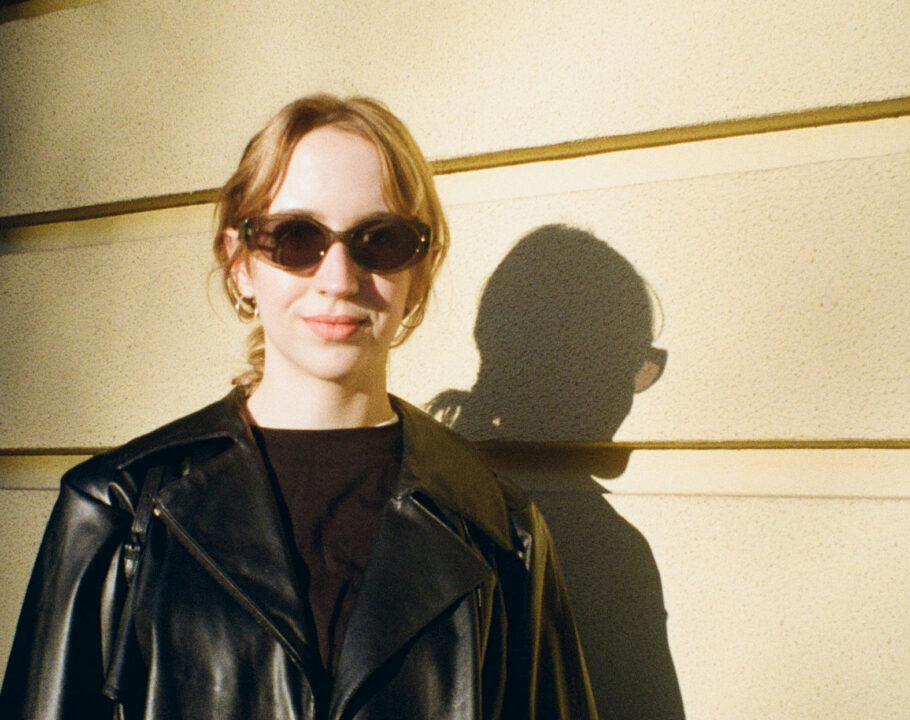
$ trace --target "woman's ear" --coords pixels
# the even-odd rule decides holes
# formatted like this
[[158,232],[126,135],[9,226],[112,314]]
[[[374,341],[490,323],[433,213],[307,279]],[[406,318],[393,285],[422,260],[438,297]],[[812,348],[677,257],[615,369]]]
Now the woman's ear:
[[436,262],[436,257],[438,254],[438,247],[432,245],[427,256],[418,264],[412,270],[412,275],[406,305],[406,318],[421,301],[425,300],[429,286],[431,282],[432,270]]
[[238,232],[235,228],[229,228],[224,231],[223,240],[228,258],[233,258],[230,269],[231,276],[242,297],[253,297],[254,293],[248,260],[247,256],[240,244]]
[[427,286],[429,281],[426,269],[420,268],[412,274],[405,306],[405,317],[409,316],[416,306],[424,300],[427,292]]

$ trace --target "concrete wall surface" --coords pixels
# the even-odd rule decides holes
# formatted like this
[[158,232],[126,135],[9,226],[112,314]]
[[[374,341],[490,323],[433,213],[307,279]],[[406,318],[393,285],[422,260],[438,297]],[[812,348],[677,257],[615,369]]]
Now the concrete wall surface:
[[3,79],[0,150],[9,179],[0,186],[0,216],[220,186],[233,168],[243,144],[287,99],[318,89],[365,93],[382,98],[410,124],[430,157],[442,157],[905,96],[910,94],[910,5],[892,0],[870,0],[863,4],[814,0],[742,4],[719,0],[685,3],[657,0],[527,2],[523,0],[473,0],[450,5],[424,0],[391,3],[276,0],[253,0],[240,6],[195,0],[108,0],[0,25],[0,67]]
[[[906,419],[910,401],[910,242],[910,115],[898,117],[769,132],[650,147],[557,160],[482,167],[436,178],[454,238],[424,325],[392,357],[389,387],[477,441],[490,463],[529,488],[549,519],[567,579],[603,718],[757,719],[910,717],[910,616],[910,441]],[[313,90],[376,94],[402,115],[432,158],[443,158],[672,127],[875,102],[910,95],[906,3],[696,3],[399,3],[251,2],[238,6],[169,1],[101,0],[0,24],[0,338],[0,547],[0,667],[4,665],[27,578],[62,472],[94,451],[115,445],[221,396],[242,364],[247,326],[238,322],[211,277],[211,204],[4,228],[3,217],[209,189],[225,181],[250,134],[286,101]]]

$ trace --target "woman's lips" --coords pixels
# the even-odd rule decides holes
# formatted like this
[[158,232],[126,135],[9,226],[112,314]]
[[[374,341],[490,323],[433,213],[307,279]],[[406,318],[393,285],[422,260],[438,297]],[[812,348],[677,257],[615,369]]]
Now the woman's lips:
[[365,319],[353,316],[335,315],[320,315],[316,316],[309,316],[302,318],[308,327],[319,337],[328,341],[343,341],[349,339],[366,323]]

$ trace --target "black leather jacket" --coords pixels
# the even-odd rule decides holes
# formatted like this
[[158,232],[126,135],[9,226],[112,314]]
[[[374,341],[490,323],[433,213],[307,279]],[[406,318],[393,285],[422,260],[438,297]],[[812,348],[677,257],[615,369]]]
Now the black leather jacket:
[[[321,668],[315,636],[268,475],[242,410],[243,396],[236,390],[220,402],[78,466],[65,475],[25,599],[0,698],[2,719],[184,718],[355,719],[594,718],[596,713],[563,583],[545,523],[523,491],[487,470],[469,444],[409,404],[392,398],[403,423],[404,453],[401,472],[387,506],[343,645],[336,676],[330,679]],[[160,479],[147,534],[132,583],[124,575],[124,554],[143,482],[155,472]]]

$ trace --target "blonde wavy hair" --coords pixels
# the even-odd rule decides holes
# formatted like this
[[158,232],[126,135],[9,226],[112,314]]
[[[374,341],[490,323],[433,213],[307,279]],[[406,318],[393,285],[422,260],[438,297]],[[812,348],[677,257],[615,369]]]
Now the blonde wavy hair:
[[[219,192],[216,208],[216,230],[213,247],[216,263],[216,273],[220,273],[224,290],[242,320],[255,320],[255,308],[243,298],[233,279],[232,268],[238,260],[246,261],[246,249],[238,244],[232,254],[226,241],[245,219],[266,213],[284,178],[293,150],[304,135],[320,127],[331,126],[366,139],[377,149],[381,163],[384,200],[392,211],[403,216],[417,217],[432,229],[432,251],[415,269],[416,302],[410,307],[392,343],[393,347],[402,344],[423,320],[433,280],[447,253],[449,242],[448,226],[435,187],[431,168],[405,125],[385,105],[374,99],[363,97],[340,98],[329,94],[318,94],[298,99],[284,107],[248,143],[236,171]],[[264,330],[258,322],[247,339],[248,369],[232,381],[251,390],[261,381],[264,365]]]

